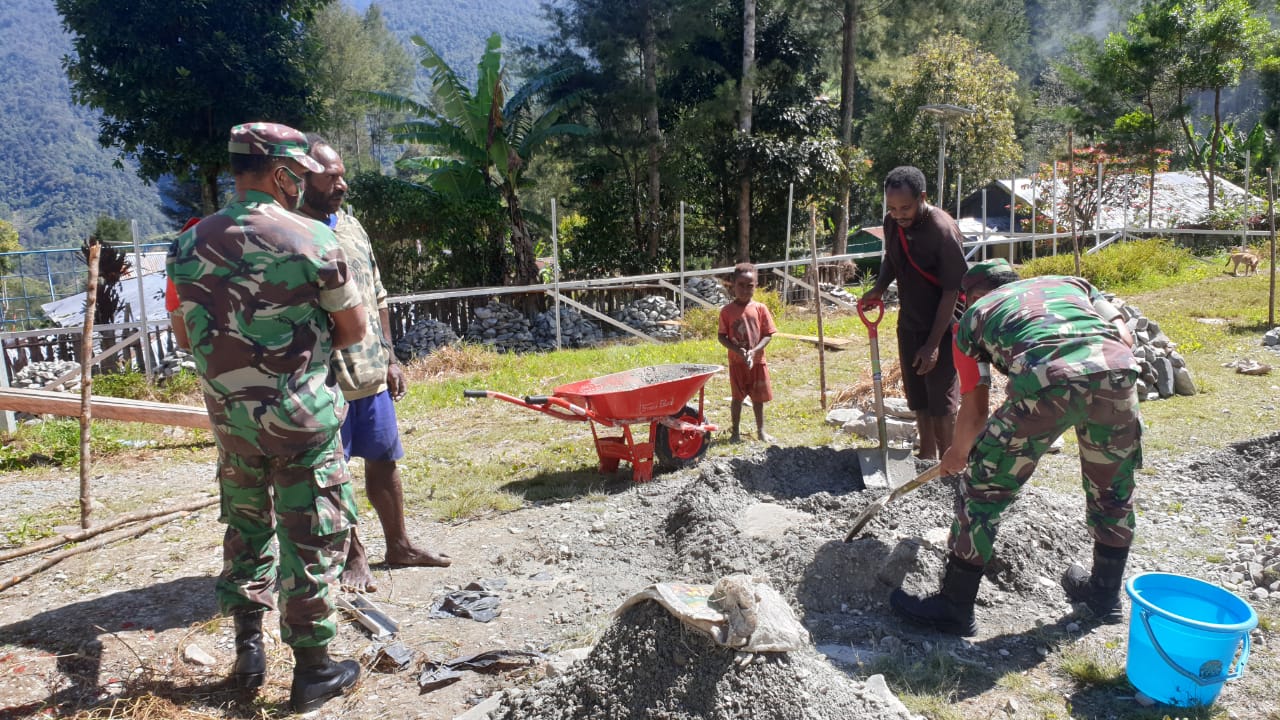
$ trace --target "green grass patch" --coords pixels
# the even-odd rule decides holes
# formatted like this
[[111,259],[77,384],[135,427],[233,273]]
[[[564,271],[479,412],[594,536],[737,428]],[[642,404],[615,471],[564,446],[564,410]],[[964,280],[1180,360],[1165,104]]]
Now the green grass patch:
[[[1081,256],[1081,275],[1099,288],[1122,294],[1145,291],[1187,283],[1213,275],[1216,271],[1189,251],[1165,239],[1156,238],[1115,243],[1096,253]],[[1076,275],[1074,259],[1071,253],[1038,258],[1022,265],[1019,272],[1024,278],[1046,275]]]
[[1106,656],[1094,650],[1079,648],[1069,648],[1060,654],[1059,669],[1076,683],[1087,686],[1110,688],[1123,687],[1128,683],[1123,663],[1114,658]]
[[[13,437],[6,439],[0,449],[0,470],[20,469],[34,465],[49,465],[64,466],[78,463],[80,458],[80,436],[79,419],[60,418],[21,425]],[[125,447],[125,438],[120,433],[121,425],[116,423],[95,424],[91,437],[90,449],[93,454],[109,454]]]

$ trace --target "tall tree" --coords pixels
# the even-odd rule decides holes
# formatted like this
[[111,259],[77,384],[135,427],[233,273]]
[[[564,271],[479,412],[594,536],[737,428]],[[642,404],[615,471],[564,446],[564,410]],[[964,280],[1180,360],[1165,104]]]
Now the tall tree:
[[739,81],[738,137],[739,149],[739,192],[737,218],[738,238],[737,259],[741,262],[750,261],[751,179],[750,172],[753,99],[753,83],[755,70],[756,16],[756,0],[743,0],[743,15],[742,69]]
[[[1003,66],[993,54],[978,49],[972,42],[955,34],[929,40],[906,64],[906,72],[889,86],[885,103],[878,108],[871,119],[864,147],[874,160],[874,172],[881,177],[896,165],[909,164],[919,166],[929,178],[937,171],[938,135],[936,122],[921,112],[919,107],[930,104],[952,104],[971,108],[976,112],[948,121],[947,176],[953,178],[962,173],[971,187],[1011,173],[1019,164],[1021,154],[1014,128],[1014,108],[1018,100],[1015,74]],[[931,196],[938,202],[948,196],[945,188],[935,188]]]
[[140,176],[151,182],[166,174],[198,178],[202,185],[202,210],[207,214],[217,210],[217,177],[227,166],[226,136],[232,125],[251,120],[267,120],[305,127],[317,125],[320,109],[306,72],[315,48],[307,42],[304,25],[327,0],[137,0],[125,4],[111,0],[55,0],[66,30],[72,35],[74,52],[63,61],[77,102],[100,109],[99,142],[138,159]]
[[[839,133],[844,163],[848,165],[853,162],[853,122],[855,98],[857,86],[857,31],[860,18],[858,0],[843,0],[843,14],[840,76],[841,80]],[[838,213],[834,243],[833,254],[844,254],[847,248],[852,180],[847,171],[842,174],[839,190]]]
[[319,49],[312,73],[324,118],[325,136],[341,154],[350,173],[365,169],[378,169],[381,164],[375,154],[374,143],[384,139],[382,129],[391,121],[364,92],[379,91],[402,94],[411,89],[414,76],[414,60],[397,37],[388,30],[378,5],[371,5],[362,16],[341,4],[332,4],[319,11],[309,27],[309,33]]
[[1161,39],[1168,43],[1168,55],[1177,57],[1175,75],[1180,101],[1187,91],[1207,91],[1212,93],[1213,101],[1212,131],[1202,152],[1198,151],[1188,118],[1189,108],[1181,107],[1181,125],[1191,150],[1208,186],[1208,206],[1212,213],[1216,200],[1215,180],[1223,122],[1221,102],[1223,90],[1238,84],[1245,69],[1251,65],[1269,27],[1267,21],[1256,15],[1248,0],[1163,0],[1145,10],[1153,24],[1165,33]]
[[658,60],[656,4],[655,0],[647,0],[643,3],[642,70],[644,79],[646,140],[647,144],[648,209],[647,228],[648,237],[646,251],[650,259],[657,257],[661,233],[661,171],[660,167],[662,136],[660,125],[659,104],[657,81],[657,64]]
[[[520,286],[539,282],[533,241],[520,200],[523,171],[530,159],[556,137],[587,134],[584,126],[559,122],[574,98],[568,97],[539,106],[539,101],[567,75],[563,70],[549,69],[530,77],[509,96],[501,50],[501,37],[496,33],[490,37],[479,63],[476,90],[465,88],[457,72],[419,35],[411,39],[420,50],[421,64],[429,73],[433,90],[427,104],[389,93],[371,93],[389,110],[409,113],[420,118],[390,128],[395,140],[429,148],[436,153],[400,161],[402,167],[422,173],[425,184],[433,190],[467,203],[486,198],[500,199],[507,212],[514,255],[514,282]],[[505,236],[494,235],[492,258],[504,258]],[[491,267],[490,281],[507,280],[502,268]]]

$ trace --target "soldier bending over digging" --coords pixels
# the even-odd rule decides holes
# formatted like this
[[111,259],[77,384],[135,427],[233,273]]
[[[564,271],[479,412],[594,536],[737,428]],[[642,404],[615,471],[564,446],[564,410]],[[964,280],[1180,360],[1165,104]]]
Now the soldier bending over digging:
[[[905,619],[947,633],[970,636],[977,633],[974,604],[985,564],[991,559],[1000,518],[1034,470],[1041,456],[1062,433],[1074,426],[1078,439],[1086,497],[1086,517],[1094,542],[1092,573],[1075,564],[1067,569],[1061,582],[1071,601],[1085,603],[1101,621],[1115,623],[1122,621],[1120,590],[1135,523],[1133,508],[1134,472],[1141,464],[1141,428],[1135,384],[1139,369],[1131,350],[1134,342],[1121,314],[1087,280],[1071,277],[1044,277],[1022,280],[1005,260],[981,262],[964,274],[962,288],[969,302],[956,335],[956,362],[961,381],[962,400],[953,444],[940,462],[944,474],[966,473],[949,539],[950,553],[940,593],[921,598],[896,589],[889,598],[892,610]],[[989,364],[1009,376],[1006,402],[988,419]]]

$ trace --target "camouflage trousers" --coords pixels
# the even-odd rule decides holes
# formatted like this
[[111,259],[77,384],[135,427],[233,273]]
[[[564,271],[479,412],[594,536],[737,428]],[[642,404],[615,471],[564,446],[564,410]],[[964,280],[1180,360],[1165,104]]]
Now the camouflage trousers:
[[[221,521],[227,524],[223,546],[224,567],[215,589],[220,608],[226,614],[274,608],[273,593],[278,589],[281,612],[281,635],[284,642],[293,647],[325,646],[336,634],[335,609],[329,587],[338,582],[345,563],[350,533],[356,522],[356,502],[336,433],[331,442],[293,457],[242,456],[220,451],[218,472],[221,500]],[[273,538],[279,551],[278,562],[273,547]]]
[[948,543],[954,556],[973,565],[985,565],[991,558],[1001,515],[1012,502],[1051,444],[1069,428],[1075,428],[1079,446],[1088,527],[1096,542],[1113,547],[1127,547],[1132,543],[1135,518],[1133,510],[1135,470],[1142,465],[1141,426],[1133,373],[1121,371],[1090,374],[1047,387],[1032,395],[1007,401],[992,415],[969,456],[969,468],[957,500],[956,516]]

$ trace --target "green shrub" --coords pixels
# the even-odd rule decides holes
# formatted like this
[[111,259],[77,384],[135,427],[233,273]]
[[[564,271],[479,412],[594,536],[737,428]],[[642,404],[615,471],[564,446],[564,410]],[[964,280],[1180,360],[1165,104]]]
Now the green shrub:
[[[1159,238],[1115,243],[1094,254],[1081,256],[1081,275],[1100,289],[1158,287],[1181,275],[1203,270],[1194,255],[1188,250],[1178,247],[1168,240]],[[1039,258],[1023,264],[1020,269],[1021,276],[1025,278],[1048,275],[1075,275],[1073,258],[1069,253]]]
[[196,373],[184,369],[162,381],[157,390],[158,398],[164,402],[184,404],[199,404],[202,397],[202,389],[199,383],[199,379]]
[[785,311],[785,304],[779,292],[757,288],[753,297],[754,300],[763,304],[767,307],[773,317],[776,321],[781,319]]
[[143,373],[135,371],[125,371],[100,374],[93,377],[93,394],[127,399],[140,400],[150,399],[152,395],[152,390]]
[[[42,463],[60,466],[66,466],[78,463],[80,458],[79,419],[60,418],[22,425],[11,440],[0,447],[0,470],[20,469]],[[119,439],[103,426],[96,425],[91,440],[91,451],[93,455],[106,454],[122,449]]]
[[689,335],[698,338],[713,338],[717,336],[718,330],[719,309],[707,308],[699,306],[687,308],[684,318],[686,324],[684,328]]

